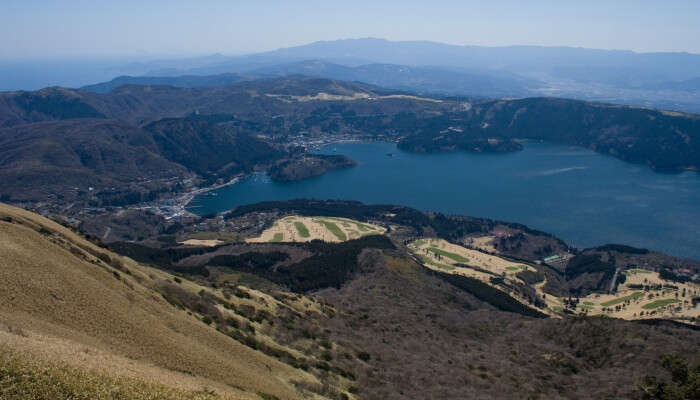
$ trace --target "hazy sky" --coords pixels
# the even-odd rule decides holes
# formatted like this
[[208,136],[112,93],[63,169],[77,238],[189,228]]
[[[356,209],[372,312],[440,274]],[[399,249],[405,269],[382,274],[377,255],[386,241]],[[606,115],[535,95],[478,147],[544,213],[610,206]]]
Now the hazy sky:
[[316,41],[346,38],[377,37],[395,40],[429,40],[449,43],[497,46],[522,44],[533,45],[559,45],[609,49],[629,49],[639,51],[685,51],[700,54],[700,0],[607,0],[455,1],[374,0],[326,1],[141,0],[0,0],[0,58],[129,56],[150,57],[211,54],[217,52],[229,55],[275,49]]

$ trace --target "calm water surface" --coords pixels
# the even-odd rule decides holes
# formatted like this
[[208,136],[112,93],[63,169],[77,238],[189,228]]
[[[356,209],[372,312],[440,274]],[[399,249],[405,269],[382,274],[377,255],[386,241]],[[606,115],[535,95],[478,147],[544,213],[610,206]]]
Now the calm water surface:
[[351,199],[369,203],[402,204],[420,209],[484,217],[521,223],[553,234],[578,247],[587,247],[613,242],[659,250],[678,256],[700,259],[700,174],[690,172],[674,175],[656,173],[643,166],[630,164],[580,148],[527,141],[524,151],[506,154],[475,154],[463,152],[432,154],[416,154],[399,151],[393,143],[338,143],[325,147],[319,152],[345,154],[360,164],[355,168],[333,171],[322,176],[292,183],[275,183],[262,174],[252,176],[234,185],[215,190],[215,195],[200,195],[189,204],[191,211],[202,214],[227,210],[237,206],[261,201],[301,198],[334,199]]

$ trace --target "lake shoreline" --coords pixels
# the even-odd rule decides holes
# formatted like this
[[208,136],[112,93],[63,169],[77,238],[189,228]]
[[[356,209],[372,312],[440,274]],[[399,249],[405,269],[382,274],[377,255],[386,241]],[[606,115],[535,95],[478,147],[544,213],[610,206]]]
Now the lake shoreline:
[[426,211],[487,218],[502,221],[514,221],[554,235],[579,248],[592,247],[608,243],[619,243],[661,251],[679,257],[700,259],[700,212],[695,205],[700,203],[700,176],[694,173],[668,174],[656,172],[643,165],[633,164],[583,148],[530,140],[524,142],[525,150],[512,153],[474,153],[458,152],[419,154],[399,150],[394,142],[360,142],[330,143],[314,151],[321,154],[343,154],[359,162],[357,167],[333,171],[297,182],[272,183],[263,173],[243,176],[234,184],[217,190],[217,196],[196,196],[188,203],[189,211],[199,215],[228,211],[238,206],[262,201],[301,198],[358,200],[366,204],[399,204]]

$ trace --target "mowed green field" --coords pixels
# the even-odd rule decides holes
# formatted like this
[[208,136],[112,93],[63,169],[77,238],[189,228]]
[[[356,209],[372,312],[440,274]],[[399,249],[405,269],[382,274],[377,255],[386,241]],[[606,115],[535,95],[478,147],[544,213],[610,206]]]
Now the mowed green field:
[[278,233],[280,232],[276,233],[275,232],[273,239],[270,241],[275,242],[282,242],[284,238],[284,237],[283,233]]
[[341,223],[344,227],[349,228],[353,225],[355,225],[360,232],[365,232],[374,231],[375,229],[369,226],[356,221],[339,218],[331,217],[330,217],[326,219],[329,219]]
[[356,223],[356,225],[361,232],[366,232],[370,230],[370,228],[365,225],[360,223]]
[[437,262],[432,259],[428,256],[424,255],[419,255],[419,256],[423,262],[423,263],[434,266],[449,271],[457,269],[454,266],[442,263]]
[[293,223],[301,237],[306,238],[310,237],[310,233],[309,233],[308,229],[303,222],[298,221]]
[[670,304],[676,303],[680,301],[676,299],[659,299],[661,300],[656,300],[642,306],[643,309],[650,310],[666,306]]
[[634,300],[644,296],[644,292],[635,292],[631,294],[623,297],[611,300],[601,303],[601,306],[606,307],[613,306],[624,302],[628,300]]
[[433,246],[432,245],[429,249],[429,250],[436,254],[438,254],[441,256],[446,257],[456,262],[462,263],[466,263],[469,262],[469,259],[458,254],[446,251]]
[[323,225],[337,238],[342,241],[348,240],[346,234],[334,223],[326,220],[322,220],[318,219],[320,220],[315,221]]

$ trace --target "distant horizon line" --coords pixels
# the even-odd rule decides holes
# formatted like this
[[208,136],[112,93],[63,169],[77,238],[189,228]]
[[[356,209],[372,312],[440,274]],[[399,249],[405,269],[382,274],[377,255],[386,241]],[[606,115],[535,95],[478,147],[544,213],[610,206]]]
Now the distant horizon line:
[[642,55],[649,54],[680,54],[696,56],[700,56],[700,53],[689,51],[674,51],[668,50],[644,51],[616,48],[601,48],[571,45],[549,45],[527,44],[492,45],[468,44],[459,44],[429,40],[418,39],[412,40],[396,40],[374,37],[358,37],[356,38],[345,38],[325,40],[317,40],[300,44],[263,50],[247,51],[219,51],[195,53],[127,54],[96,54],[40,56],[30,56],[14,57],[0,56],[0,62],[56,61],[76,61],[80,60],[103,61],[121,61],[128,60],[132,62],[146,62],[180,60],[209,57],[234,57],[261,54],[324,43],[346,42],[353,41],[379,41],[393,43],[427,43],[445,46],[467,48],[490,48],[494,49],[523,48],[570,49],[609,52],[624,52]]

